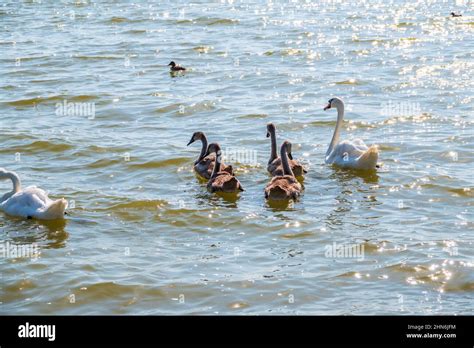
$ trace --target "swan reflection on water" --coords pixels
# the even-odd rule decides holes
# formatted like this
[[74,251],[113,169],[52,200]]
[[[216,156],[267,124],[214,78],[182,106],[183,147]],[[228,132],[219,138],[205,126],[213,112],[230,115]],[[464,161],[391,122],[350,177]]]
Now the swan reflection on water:
[[359,178],[362,179],[365,184],[378,184],[380,176],[376,170],[361,170],[345,168],[340,168],[334,165],[333,167],[334,173],[329,178],[336,178],[338,182],[342,183],[351,182],[355,179]]
[[4,215],[6,219],[15,220],[16,224],[16,231],[19,226],[23,233],[8,233],[7,229],[4,230],[8,235],[10,242],[16,244],[38,244],[41,248],[48,249],[54,249],[63,248],[66,246],[66,242],[69,237],[69,233],[65,230],[69,220],[61,219],[63,220],[52,220],[48,221],[44,220],[25,220],[21,218]]

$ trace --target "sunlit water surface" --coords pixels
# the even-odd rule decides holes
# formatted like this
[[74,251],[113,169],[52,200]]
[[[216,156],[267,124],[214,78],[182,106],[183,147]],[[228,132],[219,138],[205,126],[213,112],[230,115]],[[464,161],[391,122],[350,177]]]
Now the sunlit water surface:
[[[39,185],[56,198],[63,197],[74,203],[64,223],[16,219],[0,213],[1,243],[37,245],[41,254],[37,258],[1,257],[0,312],[11,314],[473,314],[474,284],[473,220],[474,24],[471,8],[440,2],[388,2],[371,0],[359,2],[262,1],[258,4],[236,1],[209,2],[162,1],[152,4],[82,1],[3,3],[0,8],[0,144],[0,165],[20,173],[24,186]],[[209,194],[191,170],[199,149],[197,144],[185,147],[194,131],[201,130],[224,147],[257,154],[257,162],[233,161],[245,191],[234,201]],[[292,140],[294,156],[303,160],[309,168],[301,201],[286,207],[273,208],[264,201],[263,188],[270,179],[265,170],[270,141],[265,137],[267,122],[275,122],[279,141]],[[347,112],[342,138],[357,138],[380,145],[382,166],[375,175],[336,170],[324,164],[324,155],[335,125],[336,111],[322,111],[328,99],[336,95],[345,99]],[[363,249],[363,258],[327,257],[326,248],[335,244]],[[94,104],[96,117],[58,112],[58,103]],[[191,69],[183,76],[171,77],[166,66],[172,59]],[[1,181],[1,193],[10,191],[10,182]],[[465,13],[461,18],[448,17],[453,9]]]

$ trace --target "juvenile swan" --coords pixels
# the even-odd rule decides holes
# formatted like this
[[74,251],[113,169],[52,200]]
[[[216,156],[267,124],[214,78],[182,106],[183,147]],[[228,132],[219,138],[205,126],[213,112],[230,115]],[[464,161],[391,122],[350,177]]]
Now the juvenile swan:
[[216,143],[211,143],[208,148],[208,154],[212,153],[216,153],[215,160],[215,165],[209,181],[207,187],[210,192],[215,192],[236,193],[240,191],[244,191],[238,179],[232,174],[226,171],[219,171],[218,169],[221,165],[221,150],[220,146]]
[[285,141],[281,147],[281,151],[280,155],[282,160],[283,171],[283,175],[273,177],[269,184],[265,187],[265,198],[271,200],[289,200],[291,199],[296,200],[300,196],[302,188],[301,184],[297,181],[291,168],[288,159],[288,153],[291,153],[291,144],[289,141]]
[[[281,159],[277,154],[276,128],[272,122],[267,125],[267,138],[270,137],[271,139],[271,153],[270,158],[268,162],[267,169],[269,173],[273,176],[279,176],[283,175],[283,169]],[[290,148],[290,152],[288,153],[289,161],[290,166],[295,176],[299,177],[308,172],[303,168],[303,167],[297,160],[293,160]]]
[[[198,159],[194,163],[194,171],[202,177],[208,180],[210,179],[215,163],[215,154],[208,154],[208,142],[206,137],[203,132],[195,132],[192,136],[191,140],[188,142],[187,146],[200,139],[202,143],[201,151]],[[232,167],[221,163],[220,171],[226,171],[232,175]]]
[[45,191],[34,186],[28,187],[22,191],[20,179],[16,173],[0,168],[0,179],[11,179],[13,184],[13,190],[10,192],[3,195],[0,199],[0,209],[6,213],[13,216],[17,216],[25,218],[35,218],[45,220],[64,219],[64,213],[69,203],[64,198],[53,201],[47,195]]
[[336,97],[329,100],[328,105],[323,109],[326,110],[336,107],[337,111],[337,121],[333,136],[327,151],[326,153],[325,162],[328,164],[335,164],[341,167],[368,170],[372,170],[376,168],[379,153],[377,145],[372,145],[368,148],[361,139],[356,139],[352,141],[347,141],[347,140],[339,142],[339,134],[342,126],[344,115],[344,104],[342,100]]

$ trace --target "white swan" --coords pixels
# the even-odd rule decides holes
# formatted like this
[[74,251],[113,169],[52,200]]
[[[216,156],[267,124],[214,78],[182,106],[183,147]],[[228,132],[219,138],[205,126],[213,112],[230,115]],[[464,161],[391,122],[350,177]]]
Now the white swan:
[[34,186],[28,187],[22,191],[20,179],[16,173],[0,168],[0,179],[11,179],[13,184],[13,190],[10,192],[3,195],[0,199],[0,209],[6,213],[13,216],[17,216],[25,218],[35,218],[45,220],[64,219],[65,210],[69,204],[64,198],[53,201],[47,195],[45,191]]
[[372,145],[369,147],[360,139],[355,139],[351,141],[346,140],[339,142],[339,134],[342,126],[344,115],[344,104],[342,100],[336,97],[329,100],[328,104],[323,110],[327,110],[334,107],[337,109],[337,124],[330,144],[326,153],[325,162],[328,164],[334,164],[344,168],[350,168],[368,170],[375,169],[377,166],[377,162],[379,153],[377,145]]

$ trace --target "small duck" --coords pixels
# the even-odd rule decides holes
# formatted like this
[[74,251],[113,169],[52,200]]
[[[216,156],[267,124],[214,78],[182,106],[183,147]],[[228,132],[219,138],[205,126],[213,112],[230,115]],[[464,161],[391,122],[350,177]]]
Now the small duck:
[[[214,168],[215,162],[215,154],[208,154],[208,143],[207,138],[203,132],[194,132],[190,140],[187,145],[188,146],[196,141],[200,140],[202,144],[201,150],[200,154],[198,158],[194,163],[194,169],[197,174],[201,177],[208,180],[210,179]],[[232,167],[223,163],[222,162],[218,171],[225,171],[229,173],[229,174],[233,174]]]
[[462,17],[462,14],[457,14],[454,12],[452,12],[450,13],[451,17]]
[[211,143],[208,148],[207,155],[214,153],[216,154],[215,165],[210,179],[207,185],[208,190],[213,193],[217,192],[230,193],[237,193],[244,190],[241,184],[237,178],[232,174],[226,171],[221,171],[218,169],[221,165],[221,149],[218,143]]
[[171,72],[186,71],[186,68],[182,67],[183,66],[178,65],[173,61],[172,61],[167,65],[170,66],[170,70]]

